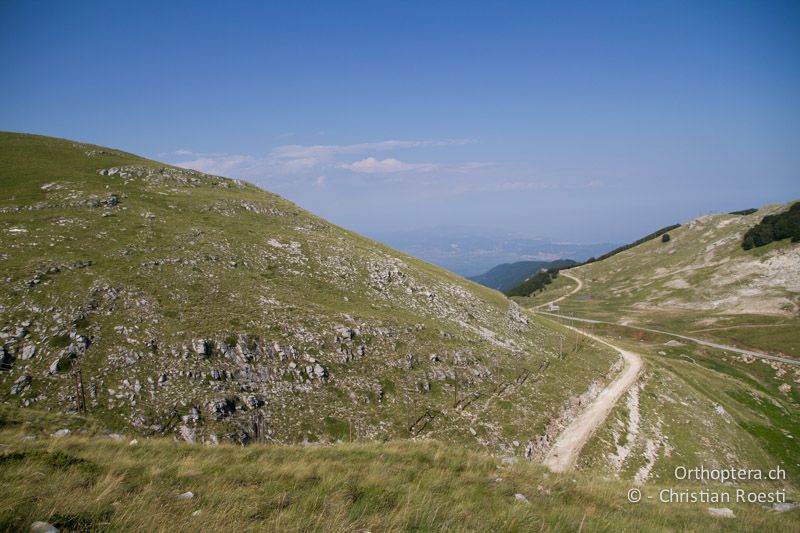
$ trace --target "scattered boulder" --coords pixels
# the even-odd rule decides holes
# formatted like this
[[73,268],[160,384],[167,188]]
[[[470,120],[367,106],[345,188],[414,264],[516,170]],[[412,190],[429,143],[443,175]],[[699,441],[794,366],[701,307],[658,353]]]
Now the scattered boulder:
[[313,370],[314,375],[319,378],[321,379],[325,379],[328,375],[327,371],[324,367],[317,363],[317,364],[314,365]]
[[181,438],[185,441],[192,444],[196,442],[196,430],[185,425],[178,426],[178,432]]
[[196,407],[192,407],[187,414],[182,417],[182,420],[186,423],[196,423],[200,421],[200,411]]
[[59,370],[59,365],[61,361],[61,358],[57,358],[50,365],[48,370],[50,374],[56,374]]
[[255,396],[249,395],[242,398],[243,403],[250,409],[256,409],[265,403],[259,398]]
[[32,380],[31,376],[27,374],[24,374],[18,378],[13,384],[10,391],[10,395],[17,395],[29,388]]
[[217,420],[223,420],[235,412],[235,405],[233,401],[227,398],[209,401],[206,405],[206,409],[209,413],[212,419]]
[[790,384],[788,383],[782,383],[784,384],[780,385],[778,389],[781,393],[788,394],[791,392],[792,388]]
[[211,355],[211,345],[209,341],[205,339],[197,339],[192,341],[192,346],[195,352],[199,355],[205,357]]
[[729,508],[712,508],[710,507],[706,509],[710,515],[715,517],[724,518],[735,518],[734,512]]
[[191,499],[195,496],[194,495],[191,491],[187,491],[176,496],[175,499],[178,500],[187,500]]
[[520,493],[516,493],[515,496],[515,500],[524,503],[528,504],[529,502],[528,498],[524,495]]
[[36,351],[36,347],[33,345],[26,345],[21,351],[19,359],[26,360],[30,359],[35,356]]
[[356,335],[353,329],[345,326],[339,325],[341,326],[336,326],[335,330],[338,338],[342,340],[350,340]]
[[787,502],[783,502],[781,503],[773,503],[772,509],[777,512],[785,512],[790,511],[796,508],[799,504]]
[[72,432],[68,429],[64,428],[65,429],[60,429],[53,433],[51,437],[57,438],[61,438],[69,435]]

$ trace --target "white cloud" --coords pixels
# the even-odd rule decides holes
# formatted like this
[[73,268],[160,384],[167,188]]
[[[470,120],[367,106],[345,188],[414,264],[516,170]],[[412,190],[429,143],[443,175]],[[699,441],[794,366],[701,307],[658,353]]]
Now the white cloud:
[[277,158],[286,158],[290,159],[303,158],[314,158],[320,160],[329,159],[337,155],[348,154],[356,154],[380,151],[428,147],[436,147],[471,144],[476,141],[468,139],[446,139],[442,140],[414,140],[406,141],[390,140],[377,142],[342,145],[288,145],[278,146],[272,151],[271,155]]
[[192,160],[176,163],[176,166],[187,168],[210,174],[233,177],[241,177],[241,175],[256,166],[258,162],[256,158],[247,155],[231,154],[201,157]]
[[[371,157],[352,163],[340,163],[339,156],[394,150],[462,145],[473,143],[472,139],[442,139],[438,140],[391,140],[341,145],[282,145],[275,148],[265,157],[256,157],[248,155],[219,153],[201,153],[186,149],[176,150],[172,155],[193,158],[176,165],[209,173],[229,176],[260,179],[304,175],[310,179],[326,169],[340,168],[359,173],[388,173],[404,171],[413,172],[427,172],[444,167],[430,163],[407,163],[391,158],[381,160]],[[467,171],[477,168],[481,163],[467,163],[462,170]],[[451,170],[461,170],[458,165]]]
[[407,172],[429,172],[436,169],[437,165],[429,163],[405,163],[393,158],[379,160],[373,157],[369,157],[349,164],[342,164],[338,167],[361,173],[382,173]]

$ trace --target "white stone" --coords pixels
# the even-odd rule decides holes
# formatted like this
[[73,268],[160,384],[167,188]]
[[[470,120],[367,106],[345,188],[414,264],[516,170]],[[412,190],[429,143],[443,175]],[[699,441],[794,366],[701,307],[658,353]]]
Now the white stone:
[[735,518],[734,512],[729,508],[708,508],[708,513],[713,516],[717,517],[726,518]]

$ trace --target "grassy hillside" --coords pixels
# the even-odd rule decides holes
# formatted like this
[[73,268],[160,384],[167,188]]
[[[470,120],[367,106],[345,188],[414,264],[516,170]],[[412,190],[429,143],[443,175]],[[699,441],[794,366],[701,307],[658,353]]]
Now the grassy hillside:
[[[559,416],[592,384],[606,381],[617,355],[602,347],[585,347],[586,359],[556,357],[560,331],[528,320],[518,307],[498,293],[325,222],[284,199],[243,182],[171,167],[116,150],[58,139],[7,133],[0,135],[0,268],[3,278],[0,306],[3,369],[0,373],[0,396],[6,405],[72,412],[82,407],[110,430],[148,435],[175,435],[188,441],[285,442],[434,437],[513,455],[557,429]],[[75,384],[79,370],[83,389]]]
[[[750,468],[765,469],[778,464],[787,470],[789,481],[800,477],[800,390],[800,366],[751,358],[622,325],[573,323],[643,356],[646,367],[639,381],[615,407],[606,423],[594,436],[581,455],[578,469],[646,483],[662,483],[673,478],[674,467],[691,463],[707,465],[746,465]],[[800,322],[797,317],[800,247],[789,240],[746,252],[741,246],[743,234],[766,214],[785,210],[789,205],[767,207],[748,215],[716,215],[701,218],[670,231],[670,240],[653,239],[601,261],[565,271],[584,281],[581,290],[560,302],[562,314],[656,328],[800,358]],[[570,293],[576,284],[562,273],[557,284],[532,298],[514,298],[528,308]]]
[[[540,466],[523,462],[511,464],[461,448],[434,442],[356,443],[317,447],[267,445],[200,447],[154,439],[134,444],[84,435],[55,439],[47,436],[48,415],[29,410],[24,420],[16,413],[2,417],[4,426],[0,433],[0,529],[22,531],[35,521],[45,521],[67,531],[457,531],[756,531],[795,531],[799,510],[780,513],[750,504],[728,504],[736,518],[711,517],[707,505],[654,503],[661,488],[697,489],[697,485],[664,481],[641,487],[645,498],[639,504],[626,501],[631,483],[586,473],[552,474]],[[750,483],[724,487],[711,483],[703,488],[733,493],[735,489],[774,490],[776,485]],[[86,427],[92,422],[75,418],[72,423]]]
[[737,345],[800,357],[800,244],[786,239],[748,250],[741,249],[745,232],[757,225],[765,216],[786,211],[791,204],[767,206],[747,215],[721,214],[701,217],[670,231],[669,243],[656,238],[601,261],[570,270],[585,282],[580,294],[562,303],[562,309],[583,317],[622,319],[632,324],[648,325],[723,342],[733,342]]
[[571,266],[577,264],[574,260],[556,260],[554,261],[523,261],[499,265],[480,275],[469,278],[473,281],[490,288],[496,289],[504,293],[508,293],[508,291],[537,273],[543,269],[557,268],[567,266]]

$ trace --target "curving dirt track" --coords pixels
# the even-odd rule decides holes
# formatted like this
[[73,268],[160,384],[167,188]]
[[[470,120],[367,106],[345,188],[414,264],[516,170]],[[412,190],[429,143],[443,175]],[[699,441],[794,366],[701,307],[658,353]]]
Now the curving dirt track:
[[[555,472],[565,472],[573,467],[582,448],[600,425],[604,422],[614,405],[637,380],[643,364],[641,357],[634,352],[620,348],[596,336],[570,326],[564,326],[595,341],[606,345],[620,353],[625,362],[625,367],[615,380],[599,393],[597,397],[561,432],[545,457],[544,464]],[[577,285],[572,291],[558,298],[535,307],[537,309],[562,300],[576,293],[582,289],[583,283],[578,277],[564,272],[559,273],[575,281]]]

